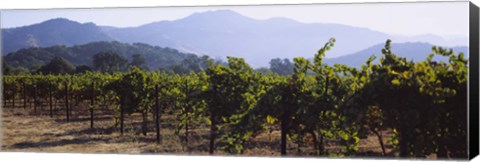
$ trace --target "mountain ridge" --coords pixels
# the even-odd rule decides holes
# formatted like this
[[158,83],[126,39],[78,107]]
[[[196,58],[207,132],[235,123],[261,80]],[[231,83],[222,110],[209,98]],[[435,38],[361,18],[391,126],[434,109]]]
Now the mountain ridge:
[[[128,43],[134,43],[138,42],[157,46],[174,48],[183,52],[194,53],[198,55],[208,55],[212,57],[225,59],[226,56],[244,57],[253,67],[266,66],[269,60],[276,57],[291,58],[298,56],[308,57],[317,51],[329,39],[333,37],[337,40],[335,47],[328,53],[327,58],[337,57],[353,53],[381,43],[388,39],[399,43],[411,41],[411,39],[421,39],[416,37],[399,37],[362,27],[356,27],[342,24],[322,23],[302,23],[295,20],[283,17],[276,17],[262,20],[250,18],[230,10],[214,10],[216,11],[198,12],[180,19],[168,21],[164,20],[149,23],[135,27],[120,28],[109,26],[99,26],[93,23],[80,23],[63,18],[59,18],[45,21],[38,24],[50,24],[48,29],[37,29],[45,32],[38,33],[33,30],[25,30],[29,28],[38,27],[37,24],[16,28],[2,29],[3,39],[2,43],[4,55],[25,47],[45,47],[53,45],[75,45],[98,41],[116,41]],[[433,39],[421,37],[426,43]],[[435,44],[443,41],[429,42]]]
[[[94,41],[105,40],[105,41],[114,40],[112,37],[105,33],[93,23],[80,23],[63,18],[55,18],[57,19],[52,19],[39,23],[28,26],[6,30],[2,28],[2,50],[4,54],[24,48],[29,47],[45,47],[55,45],[73,45],[86,43]],[[58,28],[60,26],[63,28]]]
[[[432,53],[431,49],[434,45],[429,43],[421,42],[407,42],[405,43],[392,43],[391,46],[392,52],[398,56],[407,58],[407,60],[422,61],[426,59],[428,55]],[[373,46],[357,52],[355,53],[334,58],[326,58],[325,63],[330,65],[337,64],[346,64],[350,66],[356,67],[360,67],[370,56],[375,55],[377,59],[376,60],[377,63],[382,54],[381,51],[384,47],[384,44],[378,44]],[[444,47],[448,49],[452,49],[456,53],[463,52],[468,59],[469,55],[469,51],[468,47],[464,46],[454,46],[452,47]],[[449,58],[435,55],[433,60],[440,61],[448,61]]]

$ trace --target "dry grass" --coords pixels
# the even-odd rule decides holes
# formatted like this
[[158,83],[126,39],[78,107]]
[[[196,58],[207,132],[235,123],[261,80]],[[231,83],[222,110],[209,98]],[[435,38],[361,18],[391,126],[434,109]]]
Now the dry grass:
[[[114,127],[114,123],[112,117],[112,112],[108,110],[96,110],[94,128],[90,129],[90,123],[88,111],[80,106],[75,108],[72,114],[71,120],[67,123],[65,119],[64,110],[59,108],[55,109],[53,118],[50,118],[46,109],[42,111],[39,108],[36,113],[30,108],[25,109],[21,108],[4,108],[2,114],[2,150],[28,152],[53,152],[98,153],[127,153],[132,154],[145,153],[149,154],[153,153],[158,154],[197,154],[204,155],[208,154],[209,135],[208,126],[204,124],[201,124],[192,130],[192,134],[189,139],[189,148],[187,150],[184,140],[183,133],[175,134],[175,128],[176,122],[171,115],[162,115],[161,133],[162,143],[156,144],[156,135],[154,129],[154,123],[150,121],[149,126],[150,129],[146,136],[141,134],[141,114],[126,115],[124,136],[120,135],[120,130]],[[246,148],[243,154],[249,156],[279,156],[280,144],[280,132],[276,130],[270,133],[266,132],[260,134],[247,142]],[[381,149],[376,136],[368,136],[368,138],[360,140],[360,151],[357,156],[381,156]],[[307,141],[299,146],[289,142],[287,146],[287,153],[292,156],[315,156],[315,150]],[[326,149],[332,152],[338,151],[341,147],[333,141],[326,142]],[[225,155],[226,153],[217,148],[215,154],[218,155]],[[389,148],[386,152],[390,152]]]

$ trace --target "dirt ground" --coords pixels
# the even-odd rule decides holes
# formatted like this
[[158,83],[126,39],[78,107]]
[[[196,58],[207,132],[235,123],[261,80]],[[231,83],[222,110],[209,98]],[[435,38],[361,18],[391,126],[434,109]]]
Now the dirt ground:
[[[160,145],[155,142],[156,136],[153,123],[150,117],[149,130],[145,137],[141,132],[141,114],[126,115],[125,126],[125,132],[122,137],[118,128],[114,128],[113,111],[106,109],[96,109],[95,116],[94,128],[90,128],[90,119],[88,110],[80,105],[74,108],[70,122],[66,122],[64,109],[59,107],[54,109],[53,117],[48,116],[48,105],[42,109],[38,108],[36,112],[31,108],[18,107],[14,108],[8,107],[2,108],[1,124],[1,147],[2,151],[35,152],[58,152],[81,153],[109,153],[148,154],[185,154],[208,155],[209,133],[208,125],[200,126],[193,129],[189,138],[189,146],[187,150],[182,130],[179,135],[175,133],[176,126],[176,122],[171,115],[162,115],[161,134],[162,141]],[[243,154],[247,156],[280,156],[280,131],[274,131],[271,133],[263,133],[248,141],[246,148]],[[381,150],[379,142],[375,136],[371,135],[366,138],[360,140],[360,150],[357,157],[370,156],[376,157],[381,156]],[[305,143],[300,146],[289,142],[287,146],[287,154],[290,156],[314,156],[314,151],[313,146]],[[326,142],[326,149],[332,151],[340,149],[340,146]],[[227,155],[221,149],[217,148],[215,152],[216,155]],[[387,144],[387,153],[391,153],[391,146]],[[17,106],[22,106],[18,102]]]

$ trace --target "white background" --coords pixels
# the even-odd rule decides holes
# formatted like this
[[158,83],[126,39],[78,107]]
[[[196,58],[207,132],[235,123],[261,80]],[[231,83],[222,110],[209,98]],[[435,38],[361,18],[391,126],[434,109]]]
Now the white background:
[[[135,7],[158,6],[167,6],[220,5],[236,5],[259,4],[270,4],[325,3],[341,3],[364,2],[402,2],[425,1],[425,0],[343,0],[232,0],[228,1],[222,0],[201,0],[203,1],[193,0],[170,1],[164,0],[78,0],[0,0],[0,9],[34,9],[57,8],[82,8],[105,7]],[[232,162],[242,162],[246,161],[257,162],[263,161],[289,162],[300,161],[304,162],[313,161],[323,161],[326,159],[312,158],[283,158],[237,157],[220,157],[198,156],[177,156],[155,155],[123,155],[101,154],[76,154],[54,153],[12,153],[0,152],[0,162],[21,161],[33,161],[37,162],[44,161],[54,162],[58,161],[64,162],[66,161],[71,162],[102,161],[114,161],[118,162],[145,161],[196,161],[221,162],[225,161]],[[332,162],[337,161],[345,162],[348,161],[379,161],[370,159],[327,159]],[[480,6],[480,0],[471,0],[478,6]],[[477,157],[474,161],[479,162],[480,158]],[[434,0],[437,1],[446,1],[444,0]]]

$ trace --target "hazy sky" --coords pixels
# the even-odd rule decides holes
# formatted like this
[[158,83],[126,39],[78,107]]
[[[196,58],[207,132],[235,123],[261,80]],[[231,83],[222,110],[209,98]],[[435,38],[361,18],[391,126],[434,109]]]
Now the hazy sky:
[[391,34],[406,35],[434,34],[446,37],[453,36],[457,36],[468,37],[468,2],[422,2],[420,3],[381,3],[359,4],[330,4],[308,5],[252,6],[238,6],[234,7],[230,6],[212,7],[175,7],[141,8],[77,9],[35,10],[3,10],[1,13],[1,28],[7,28],[16,27],[38,23],[53,18],[61,17],[80,22],[92,22],[98,25],[104,25],[120,27],[126,27],[137,26],[155,21],[180,19],[193,13],[219,9],[230,9],[248,17],[256,19],[267,19],[273,17],[285,17],[306,23],[337,23],[360,27],[365,27],[375,30]]

